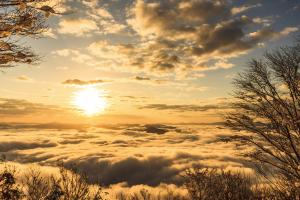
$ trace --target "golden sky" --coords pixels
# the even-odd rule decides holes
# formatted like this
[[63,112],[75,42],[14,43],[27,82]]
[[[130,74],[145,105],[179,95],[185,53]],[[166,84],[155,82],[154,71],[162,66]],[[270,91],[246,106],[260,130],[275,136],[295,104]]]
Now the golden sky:
[[114,0],[63,0],[54,5],[57,10],[69,14],[63,15],[52,15],[48,21],[49,29],[42,38],[37,40],[27,39],[22,42],[31,46],[41,57],[41,62],[33,66],[19,65],[14,68],[6,69],[0,75],[0,113],[2,122],[24,122],[41,123],[56,122],[79,123],[207,123],[221,121],[219,115],[228,109],[227,103],[232,91],[231,82],[234,76],[244,68],[251,57],[258,57],[267,49],[293,42],[293,36],[299,34],[299,1],[261,1],[257,0],[239,1],[216,1],[176,0],[172,1]]
[[40,62],[34,65],[20,64],[12,68],[3,69],[0,74],[0,155],[5,155],[7,160],[16,162],[18,167],[30,167],[32,163],[36,163],[45,169],[54,170],[58,160],[63,160],[67,167],[74,164],[89,176],[92,183],[100,177],[103,185],[118,189],[134,190],[139,187],[151,190],[169,191],[166,187],[176,188],[176,192],[184,190],[180,185],[182,171],[194,166],[215,167],[246,172],[251,172],[252,166],[238,154],[247,151],[247,147],[223,142],[232,132],[222,126],[222,115],[231,109],[230,104],[233,88],[231,83],[236,75],[247,67],[247,62],[252,58],[260,58],[266,50],[293,43],[295,38],[299,34],[300,0],[162,0],[55,0],[53,5],[58,12],[67,14],[50,16],[48,22],[49,30],[38,40],[27,38],[22,40],[21,44],[30,46],[41,58]]

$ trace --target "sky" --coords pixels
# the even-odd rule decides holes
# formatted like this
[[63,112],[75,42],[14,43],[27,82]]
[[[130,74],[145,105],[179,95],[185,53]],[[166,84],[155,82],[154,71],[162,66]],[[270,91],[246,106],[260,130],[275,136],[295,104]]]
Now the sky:
[[193,0],[146,1],[140,0],[61,0],[54,3],[56,11],[66,14],[50,16],[48,23],[49,29],[40,39],[23,39],[22,44],[31,46],[41,56],[41,61],[34,66],[18,65],[14,68],[2,70],[0,82],[0,113],[2,122],[35,123],[84,123],[101,124],[170,123],[214,123],[222,121],[221,115],[228,110],[232,91],[232,79],[244,69],[251,58],[260,58],[265,51],[284,45],[292,44],[299,33],[300,0],[255,0],[239,1],[221,0],[217,1]]

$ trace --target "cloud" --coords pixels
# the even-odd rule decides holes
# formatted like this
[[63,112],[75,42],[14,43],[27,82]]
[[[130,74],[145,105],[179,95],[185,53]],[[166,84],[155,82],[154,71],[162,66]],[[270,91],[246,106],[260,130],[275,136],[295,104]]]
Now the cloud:
[[177,128],[173,126],[169,126],[161,124],[151,124],[149,125],[145,125],[145,132],[150,133],[160,134],[164,134],[170,131],[177,131],[175,132],[179,131],[180,133],[180,129],[177,129]]
[[241,13],[253,8],[260,7],[263,5],[261,4],[257,4],[253,5],[245,5],[238,7],[234,7],[231,9],[231,13],[234,15]]
[[152,80],[148,77],[137,76],[136,75],[135,80],[142,81],[146,81],[144,80],[148,81],[146,80]]
[[21,124],[23,123],[0,123],[0,130],[18,130],[23,131],[35,129],[33,130],[55,130],[59,131],[66,130],[76,130],[80,132],[85,132],[88,128],[88,126],[84,124],[74,124],[56,123],[36,123],[38,124],[30,123]]
[[[58,32],[78,36],[85,36],[107,34],[115,36],[111,37],[97,37],[99,41],[90,43],[85,49],[70,53],[72,60],[81,63],[87,63],[98,68],[118,68],[124,71],[140,70],[150,75],[162,76],[168,73],[174,73],[176,77],[187,78],[196,71],[205,71],[223,69],[234,67],[232,59],[245,54],[249,51],[262,46],[268,41],[286,36],[296,31],[296,27],[286,27],[280,30],[272,26],[274,16],[255,16],[256,12],[249,14],[245,12],[265,6],[259,3],[255,4],[241,4],[237,6],[235,2],[229,1],[191,0],[162,0],[154,1],[136,0],[125,4],[115,1],[106,2],[100,1],[67,1],[63,3],[77,11],[72,19],[60,19]],[[253,37],[252,33],[261,33]],[[118,40],[111,39],[117,36]],[[87,50],[88,54],[81,53]],[[118,11],[114,10],[117,6]]]
[[[138,0],[135,5],[132,11],[135,17],[128,22],[133,26],[133,28],[143,35],[154,34],[169,36],[172,34],[180,34],[174,37],[180,37],[184,34],[195,33],[197,28],[192,23],[205,23],[212,22],[221,18],[225,18],[229,16],[229,10],[224,3],[219,2],[207,1],[160,1],[153,3],[147,3],[142,0]],[[215,15],[216,12],[219,15]]]
[[59,24],[58,32],[62,34],[70,34],[76,36],[82,36],[92,32],[98,30],[98,27],[95,21],[88,19],[64,19],[60,21]]
[[90,181],[96,182],[98,177],[100,179],[102,184],[107,185],[114,184],[122,182],[126,182],[129,186],[141,184],[144,184],[152,186],[156,186],[163,182],[166,183],[178,183],[178,175],[180,171],[177,169],[172,167],[173,161],[170,159],[163,157],[155,157],[157,156],[139,160],[139,159],[132,157],[127,158],[114,163],[107,161],[99,161],[96,159],[92,158],[80,161],[70,161],[65,165],[76,163],[76,166],[80,168],[83,172],[87,172],[92,175]]
[[97,3],[94,3],[90,4],[86,4],[87,6],[88,11],[87,12],[88,16],[97,22],[97,27],[98,25],[99,29],[97,32],[97,33],[104,34],[114,34],[122,32],[126,27],[125,25],[115,20],[115,18],[107,8],[103,5]]
[[69,80],[64,80],[66,81],[62,82],[62,84],[71,85],[93,85],[98,84],[105,83],[109,82],[107,80],[103,80],[97,79],[99,80],[93,80],[85,81],[77,79],[67,79]]
[[133,131],[142,132],[161,135],[171,131],[176,132],[181,132],[183,131],[175,126],[171,126],[162,124],[145,124],[147,125],[139,126],[130,127],[125,131]]
[[279,32],[274,31],[273,29],[269,27],[266,27],[260,30],[255,32],[249,33],[250,39],[250,40],[255,42],[257,43],[262,41],[266,38],[274,39],[278,39],[282,37],[284,37],[290,34],[291,33],[298,31],[298,28],[296,27],[286,27],[282,30]]
[[61,21],[59,22],[58,33],[71,35],[78,36],[85,36],[109,34],[114,34],[122,32],[126,27],[125,25],[117,21],[108,8],[107,8],[110,3],[106,3],[99,1],[91,1],[87,0],[80,1],[78,0],[74,1],[64,0],[59,3],[66,9],[64,13],[68,13],[72,15],[72,18],[67,19],[61,18]]
[[57,50],[52,53],[54,54],[65,57],[69,56],[74,53],[76,53],[76,51],[71,49],[59,49],[61,50]]
[[88,47],[87,50],[92,54],[101,58],[122,59],[126,58],[123,56],[126,55],[133,53],[132,49],[133,50],[134,49],[132,45],[120,44],[111,45],[109,42],[101,40],[101,41],[91,43]]
[[110,12],[109,13],[106,9],[102,8],[98,8],[95,10],[98,15],[98,17],[109,19],[113,19],[113,17]]
[[58,145],[55,143],[50,142],[46,140],[46,141],[33,142],[29,142],[13,141],[1,141],[0,144],[0,152],[7,152],[13,150],[23,150],[30,149],[41,148],[54,147]]
[[281,31],[280,30],[279,35],[283,37],[284,36],[286,36],[290,34],[291,33],[295,32],[299,30],[298,27],[286,27]]
[[80,51],[76,49],[62,49],[54,51],[53,50],[52,54],[64,57],[71,57],[71,60],[76,62],[79,63],[84,63],[86,65],[93,65],[95,64],[94,60],[91,56]]
[[[131,10],[131,16],[128,22],[131,26],[142,39],[134,45],[130,52],[126,52],[130,62],[125,62],[127,66],[135,66],[141,69],[147,69],[152,72],[157,71],[182,73],[182,71],[199,70],[215,70],[221,68],[228,68],[234,66],[227,60],[245,53],[263,42],[274,38],[274,35],[278,34],[282,36],[292,33],[294,29],[286,30],[286,32],[278,31],[274,31],[274,34],[264,34],[255,38],[249,37],[248,31],[258,21],[244,15],[240,16],[235,15],[250,9],[262,6],[261,4],[249,5],[243,5],[239,7],[234,7],[226,1],[210,1],[206,0],[196,1],[192,0],[182,1],[160,1],[150,2],[141,0],[137,0]],[[256,27],[258,33],[264,31],[264,27]],[[227,61],[226,65],[220,65],[225,58]]]
[[57,36],[55,32],[54,34],[54,30],[51,28],[48,29],[44,32],[41,34],[45,37],[50,38],[57,39]]
[[115,22],[117,21],[111,20],[101,20],[99,25],[101,33],[106,34],[112,34],[121,32],[126,26],[122,24]]
[[58,112],[62,110],[61,108],[57,106],[53,106],[37,103],[32,103],[28,101],[20,99],[10,99],[0,98],[0,115],[7,116],[26,115],[35,113],[54,112]]
[[197,112],[213,110],[224,109],[228,109],[231,107],[227,105],[219,105],[215,104],[199,106],[200,105],[177,105],[159,104],[149,104],[144,106],[139,107],[139,109],[145,109],[164,110],[170,110],[178,112],[189,112],[187,111]]
[[23,75],[16,77],[16,80],[21,81],[26,81],[30,82],[33,81],[30,77]]
[[244,170],[249,167],[242,159],[234,154],[234,144],[219,142],[218,138],[228,136],[232,134],[229,130],[216,128],[216,125],[178,124],[136,124],[97,125],[93,126],[64,124],[20,124],[4,123],[0,125],[0,149],[6,157],[8,161],[13,161],[21,163],[33,163],[38,162],[48,166],[56,166],[58,160],[63,160],[68,168],[74,163],[79,170],[85,172],[88,177],[90,177],[90,182],[95,183],[99,181],[105,186],[126,182],[130,186],[141,184],[156,186],[162,183],[170,183],[181,185],[182,181],[179,175],[186,169],[193,166],[199,166],[222,167],[230,169]]

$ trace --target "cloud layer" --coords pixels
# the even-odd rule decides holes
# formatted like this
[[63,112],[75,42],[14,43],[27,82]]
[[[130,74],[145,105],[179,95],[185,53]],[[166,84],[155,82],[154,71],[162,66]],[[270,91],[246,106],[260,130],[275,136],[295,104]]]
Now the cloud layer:
[[55,166],[58,160],[63,160],[67,166],[74,164],[89,175],[91,182],[101,181],[104,185],[117,184],[125,182],[130,186],[142,184],[157,186],[163,183],[172,183],[180,185],[181,181],[180,174],[183,170],[192,166],[201,166],[222,167],[237,170],[249,169],[250,166],[241,158],[236,155],[233,144],[219,142],[218,138],[223,138],[231,134],[228,130],[220,129],[213,125],[182,125],[150,124],[95,126],[94,127],[57,124],[46,124],[42,125],[34,124],[1,124],[0,137],[0,153],[5,155],[7,159],[25,164],[32,163]]

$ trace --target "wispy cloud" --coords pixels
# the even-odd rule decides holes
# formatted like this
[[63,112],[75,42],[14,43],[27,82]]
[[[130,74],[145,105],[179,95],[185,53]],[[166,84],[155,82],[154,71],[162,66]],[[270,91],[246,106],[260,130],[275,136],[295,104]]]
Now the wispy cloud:
[[65,19],[61,21],[60,20],[59,25],[58,32],[64,34],[71,34],[77,36],[82,36],[85,34],[89,33],[98,29],[97,25],[93,20],[87,19]]
[[253,8],[260,7],[263,5],[261,4],[255,4],[253,5],[245,5],[238,7],[233,7],[231,10],[231,11],[233,15],[245,12],[246,11]]
[[56,106],[52,106],[39,103],[33,103],[25,100],[19,99],[10,99],[0,98],[0,115],[5,116],[9,115],[13,116],[22,115],[26,115],[36,113],[54,112],[58,112],[64,110],[66,110]]
[[232,108],[228,105],[215,104],[205,105],[179,105],[161,104],[149,104],[144,106],[138,107],[141,109],[145,109],[164,110],[169,110],[177,112],[189,112],[187,111],[197,112],[213,110],[229,109]]
[[31,82],[33,81],[33,79],[27,76],[23,75],[16,77],[16,80],[20,81]]
[[92,85],[106,83],[111,81],[98,79],[96,80],[90,80],[86,81],[78,79],[68,79],[64,81],[63,80],[62,84],[71,85]]
[[136,76],[135,79],[139,81],[152,80],[148,77]]

